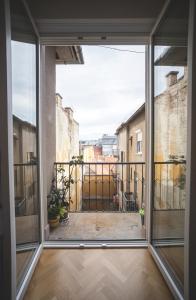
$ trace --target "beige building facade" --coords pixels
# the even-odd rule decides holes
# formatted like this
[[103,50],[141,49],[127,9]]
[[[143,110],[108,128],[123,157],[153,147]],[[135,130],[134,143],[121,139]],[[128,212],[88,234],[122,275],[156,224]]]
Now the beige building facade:
[[[73,114],[73,110],[69,107],[63,107],[62,98],[60,94],[57,93],[56,96],[56,163],[69,163],[72,159],[73,156],[79,156],[79,126],[78,122],[74,119]],[[78,211],[81,207],[81,180],[77,180],[80,176],[80,166],[76,166],[69,168],[68,164],[63,166],[65,172],[64,176],[65,174],[68,178],[70,170],[73,168],[72,175],[74,182],[71,186],[70,191],[67,197],[70,198],[69,203],[69,211]],[[63,174],[59,174],[60,177]]]
[[[38,227],[36,225],[38,220],[37,215],[38,210],[39,206],[37,198],[38,184],[37,154],[36,135],[36,126],[27,121],[25,121],[17,116],[13,114],[13,135],[14,157],[14,178],[15,200],[16,231],[17,237],[17,244],[23,243],[27,241],[32,242],[36,241],[37,237],[37,231]],[[24,234],[24,223],[26,228],[32,227],[28,234]]]
[[79,126],[78,122],[74,119],[73,114],[73,110],[69,107],[63,107],[61,95],[57,93],[56,96],[56,162],[68,162],[71,160],[73,156],[78,156],[79,154]]
[[155,163],[155,184],[154,195],[155,199],[154,203],[156,209],[184,209],[185,205],[185,184],[186,160],[187,118],[187,69],[184,67],[184,74],[178,79],[178,71],[172,71],[167,74],[165,79],[166,81],[166,89],[160,94],[155,97],[154,109],[155,119],[155,137],[154,135],[155,145],[154,157]]
[[143,104],[127,121],[123,123],[117,128],[116,132],[118,144],[119,161],[126,164],[118,167],[118,175],[119,177],[118,186],[119,208],[124,211],[129,210],[137,210],[143,206],[145,198],[144,195],[144,190],[145,184],[144,180],[145,174],[145,104]]
[[[156,96],[154,101],[154,113],[156,117],[154,127],[155,128],[154,141],[155,148],[154,153],[154,209],[184,209],[185,203],[185,181],[186,163],[187,111],[187,70],[185,67],[183,74],[179,79],[177,71],[171,71],[165,76],[166,87],[164,91]],[[133,163],[138,163],[145,162],[145,150],[147,141],[145,135],[145,104],[143,104],[127,121],[117,128],[116,134],[118,139],[119,161],[133,164],[119,168],[119,177],[120,179],[118,191],[121,206],[124,210],[126,207],[126,200],[125,193],[133,193],[136,203],[136,208],[140,208],[144,202],[145,198],[145,182],[144,178],[145,174],[145,165],[136,165]]]

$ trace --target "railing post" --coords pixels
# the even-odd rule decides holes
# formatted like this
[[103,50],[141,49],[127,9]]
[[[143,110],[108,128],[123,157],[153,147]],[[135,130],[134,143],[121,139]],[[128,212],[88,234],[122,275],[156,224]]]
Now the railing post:
[[89,211],[90,209],[90,163],[89,166],[89,200],[88,198],[89,202]]
[[97,164],[95,164],[95,182],[96,196],[96,212],[97,210]]
[[75,186],[76,198],[76,200],[75,204],[76,202],[75,211],[79,210],[78,209],[78,193],[77,189],[78,185],[78,179],[77,170],[78,166],[76,164],[75,169],[75,178],[74,182]]
[[82,161],[82,183],[81,181],[82,185],[82,198],[81,196],[82,204],[81,202],[82,205],[81,206],[83,211],[84,206],[83,208],[83,180],[84,174],[83,170],[84,164]]
[[[71,198],[70,200],[71,196],[70,189],[71,189],[71,185],[70,183],[68,194],[69,200],[68,204],[69,202],[68,209],[70,212],[70,202]],[[70,179],[71,175],[70,172],[71,167],[69,162],[69,181]]]
[[144,201],[143,197],[144,189],[144,184],[143,171],[143,166],[144,168],[143,162],[141,166],[142,166],[142,191],[141,204],[141,208],[143,205]]
[[121,190],[122,194],[122,211],[124,211],[124,181],[123,168],[123,163],[121,164],[122,170],[122,187],[121,185],[122,192]]
[[110,206],[110,201],[111,203],[110,194],[110,163],[109,166],[109,208]]

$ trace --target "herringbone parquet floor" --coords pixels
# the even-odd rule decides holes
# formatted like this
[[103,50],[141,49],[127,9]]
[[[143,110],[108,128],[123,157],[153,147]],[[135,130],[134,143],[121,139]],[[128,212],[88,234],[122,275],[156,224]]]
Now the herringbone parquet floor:
[[28,289],[24,298],[26,300],[117,300],[168,300],[173,298],[147,249],[85,249],[81,250],[51,249],[44,251],[39,261]]

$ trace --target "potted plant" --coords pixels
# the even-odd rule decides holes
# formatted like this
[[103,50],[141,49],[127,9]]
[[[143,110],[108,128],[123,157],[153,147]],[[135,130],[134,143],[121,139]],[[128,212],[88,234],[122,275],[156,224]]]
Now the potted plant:
[[72,175],[73,173],[74,167],[83,162],[83,156],[81,155],[79,156],[73,156],[69,163],[69,174],[67,174],[66,170],[60,165],[57,169],[57,176],[56,180],[59,185],[60,203],[62,208],[61,211],[61,221],[65,221],[68,217],[68,213],[70,206],[70,202],[72,202],[70,195],[71,184],[72,185],[74,184],[74,180]]
[[82,162],[82,156],[73,156],[71,161],[69,162],[70,168],[70,173],[67,177],[66,170],[61,166],[59,166],[56,170],[56,172],[57,176],[52,179],[51,190],[50,194],[48,197],[48,220],[51,220],[51,216],[53,221],[55,217],[51,215],[54,214],[55,216],[55,209],[53,208],[56,208],[56,214],[58,210],[58,223],[56,220],[57,226],[59,222],[63,222],[67,220],[68,218],[68,212],[71,199],[68,195],[70,194],[69,191],[71,187],[72,184],[74,184],[74,180],[72,176],[74,166],[78,165],[77,164]]
[[52,206],[48,208],[48,221],[51,228],[54,228],[58,226],[60,218],[60,213],[59,208],[56,207],[56,206]]
[[141,217],[141,223],[143,227],[144,224],[144,218],[145,212],[144,207],[142,207],[139,209],[139,213]]

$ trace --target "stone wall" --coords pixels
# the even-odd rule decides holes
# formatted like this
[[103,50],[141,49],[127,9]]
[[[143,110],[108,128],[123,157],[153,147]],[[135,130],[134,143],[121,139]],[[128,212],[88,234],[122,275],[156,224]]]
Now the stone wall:
[[59,97],[61,96],[57,94],[56,97],[56,162],[69,162],[72,158],[74,156],[78,156],[79,154],[79,124],[74,120],[73,116],[73,112],[71,108],[63,108],[62,103],[62,98],[60,102]]
[[[186,164],[182,161],[186,161],[187,129],[187,74],[185,68],[185,75],[176,81],[174,71],[173,73],[166,76],[168,85],[166,90],[155,98],[154,110],[155,116],[155,133],[154,137],[155,141],[155,174],[154,205],[156,209],[183,209],[185,204],[185,178]],[[172,80],[167,79],[172,74]],[[175,162],[183,162],[180,164],[175,164]],[[159,164],[159,162],[164,162],[164,164]],[[166,163],[170,161],[170,165]]]
[[[71,108],[67,107],[64,108],[62,102],[62,97],[58,94],[56,94],[56,162],[69,162],[73,156],[79,156],[79,124],[74,120],[73,115],[73,111]],[[81,168],[78,166],[73,168],[72,176],[75,182],[71,186],[70,192],[68,196],[70,196],[70,211],[80,210],[81,204],[81,181],[79,181],[81,174],[80,175]],[[66,176],[69,176],[69,165],[64,166]]]

